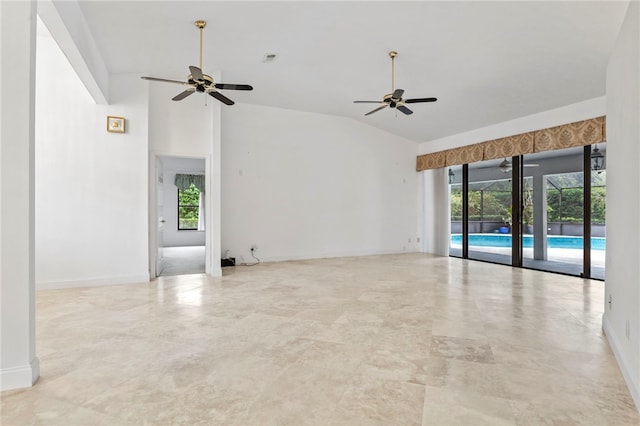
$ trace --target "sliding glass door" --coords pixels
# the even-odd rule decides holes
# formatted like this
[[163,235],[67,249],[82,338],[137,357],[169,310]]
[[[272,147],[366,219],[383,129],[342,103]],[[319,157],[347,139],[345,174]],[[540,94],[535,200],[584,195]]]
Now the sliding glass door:
[[463,173],[463,166],[455,166],[448,169],[450,209],[450,237],[449,254],[456,257],[462,257],[463,227],[463,187],[462,183]]
[[591,269],[591,277],[605,280],[605,274],[606,235],[605,217],[606,209],[606,170],[602,169],[600,171],[591,171],[591,216],[590,220],[591,232],[591,249],[590,253]]
[[[604,279],[604,258],[606,244],[605,217],[606,171],[603,164],[599,170],[591,171],[591,147],[578,147],[545,152],[498,160],[483,161],[467,165],[468,173],[463,173],[451,186],[451,255],[467,258],[581,276]],[[462,230],[466,222],[468,229],[468,254],[461,253],[465,242]],[[465,193],[469,203],[464,206]]]
[[484,260],[496,263],[511,264],[512,260],[512,189],[511,170],[502,170],[495,161],[479,162],[469,169],[468,178],[468,195],[469,255],[470,259]]

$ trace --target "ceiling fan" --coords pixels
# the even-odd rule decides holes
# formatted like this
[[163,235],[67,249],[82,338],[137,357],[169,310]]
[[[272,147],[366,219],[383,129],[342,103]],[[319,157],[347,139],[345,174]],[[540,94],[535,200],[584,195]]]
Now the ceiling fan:
[[369,115],[388,107],[397,109],[407,115],[414,113],[405,104],[429,102],[433,102],[437,101],[437,98],[425,98],[403,99],[402,96],[405,90],[401,89],[395,89],[394,80],[394,61],[398,53],[390,50],[389,55],[391,59],[392,71],[392,90],[390,94],[385,95],[381,101],[354,101],[354,103],[376,103],[381,105],[369,112],[365,114],[365,116]]
[[187,82],[160,78],[143,76],[142,79],[154,81],[165,82],[190,86],[190,87],[172,98],[173,101],[179,101],[196,92],[206,93],[214,98],[227,105],[234,105],[233,101],[216,90],[216,89],[227,90],[243,90],[248,91],[253,90],[252,86],[244,84],[238,84],[216,83],[212,77],[202,72],[202,40],[203,30],[206,25],[206,21],[202,20],[198,20],[193,23],[200,31],[200,67],[193,66],[189,66],[190,73],[187,77]]
[[[511,172],[512,168],[512,162],[505,158],[498,166],[498,167],[502,172],[507,173]],[[540,164],[535,164],[529,163],[527,164],[523,164],[524,167],[538,167],[539,165]]]

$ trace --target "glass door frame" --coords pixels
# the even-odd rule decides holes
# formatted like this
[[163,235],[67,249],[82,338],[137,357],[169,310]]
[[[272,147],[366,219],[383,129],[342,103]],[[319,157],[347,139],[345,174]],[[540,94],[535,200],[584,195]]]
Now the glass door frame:
[[[524,167],[524,156],[511,156],[512,166],[511,174],[512,184],[512,226],[511,230],[512,236],[512,255],[511,266],[520,268],[533,269],[523,265],[523,211]],[[578,277],[600,280],[591,276],[591,186],[591,145],[585,145],[583,151],[583,259],[582,272]],[[488,262],[487,260],[469,259],[469,164],[462,164],[462,259],[467,259]],[[576,275],[555,271],[543,271],[574,276]]]

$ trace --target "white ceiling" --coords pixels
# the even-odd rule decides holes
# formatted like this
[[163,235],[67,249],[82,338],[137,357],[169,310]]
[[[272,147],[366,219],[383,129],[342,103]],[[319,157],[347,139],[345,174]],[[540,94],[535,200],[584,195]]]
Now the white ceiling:
[[[627,1],[569,2],[393,1],[258,2],[82,1],[81,7],[110,73],[128,72],[174,79],[185,79],[188,65],[198,65],[198,31],[192,22],[197,19],[209,21],[204,33],[204,72],[221,71],[224,82],[253,84],[254,92],[224,91],[225,95],[237,101],[349,117],[418,142],[423,142],[605,95],[605,77],[607,62],[628,5]],[[390,50],[396,50],[396,88],[405,89],[405,98],[437,96],[438,102],[410,105],[415,114],[409,116],[387,109],[367,117],[363,115],[377,105],[353,104],[353,100],[378,100],[391,91]],[[262,63],[264,53],[276,53],[278,57],[274,63]],[[190,97],[182,102],[200,102]],[[176,85],[176,94],[183,89]]]

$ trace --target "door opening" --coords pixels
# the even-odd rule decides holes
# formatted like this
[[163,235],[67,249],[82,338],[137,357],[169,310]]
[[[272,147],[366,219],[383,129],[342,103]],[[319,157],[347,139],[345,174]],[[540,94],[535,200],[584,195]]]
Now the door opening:
[[166,156],[155,156],[155,188],[151,190],[155,200],[150,204],[154,211],[150,216],[152,224],[150,246],[152,277],[206,273],[207,238],[206,201],[206,158],[197,158]]

